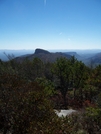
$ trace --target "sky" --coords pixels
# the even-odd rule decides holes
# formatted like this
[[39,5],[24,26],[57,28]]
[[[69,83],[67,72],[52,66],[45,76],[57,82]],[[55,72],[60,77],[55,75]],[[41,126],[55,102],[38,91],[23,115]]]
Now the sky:
[[62,50],[69,49],[101,49],[101,0],[0,0],[0,49],[34,49],[38,48],[47,49],[64,49]]

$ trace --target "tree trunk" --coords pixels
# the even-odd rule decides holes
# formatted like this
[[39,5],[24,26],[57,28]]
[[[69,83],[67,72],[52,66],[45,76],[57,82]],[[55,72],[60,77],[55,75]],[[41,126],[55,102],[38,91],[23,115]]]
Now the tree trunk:
[[68,109],[68,101],[66,97],[66,93],[63,94],[64,105],[64,109]]
[[82,88],[80,88],[80,93],[79,91],[80,95],[80,107],[84,106],[83,105],[83,97]]

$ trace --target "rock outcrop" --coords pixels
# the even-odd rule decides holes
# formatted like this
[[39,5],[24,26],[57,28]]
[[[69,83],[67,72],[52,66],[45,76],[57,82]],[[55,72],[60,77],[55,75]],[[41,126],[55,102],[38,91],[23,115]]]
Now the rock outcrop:
[[44,54],[50,54],[50,52],[46,50],[38,48],[35,50],[35,54],[43,53]]

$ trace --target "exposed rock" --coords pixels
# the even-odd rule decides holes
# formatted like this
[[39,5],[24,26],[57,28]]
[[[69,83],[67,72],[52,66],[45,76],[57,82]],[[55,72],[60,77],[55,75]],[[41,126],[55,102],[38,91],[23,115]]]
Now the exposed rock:
[[35,54],[41,54],[39,53],[48,54],[51,53],[46,50],[45,50],[38,48],[35,50]]
[[61,111],[55,110],[55,113],[60,117],[64,116],[65,117],[73,113],[78,112],[76,110],[70,109],[68,110],[59,110]]

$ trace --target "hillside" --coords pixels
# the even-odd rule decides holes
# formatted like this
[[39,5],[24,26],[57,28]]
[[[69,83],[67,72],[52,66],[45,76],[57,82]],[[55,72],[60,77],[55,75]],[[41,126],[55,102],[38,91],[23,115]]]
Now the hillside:
[[98,53],[90,57],[83,60],[83,62],[87,65],[92,65],[94,67],[100,64],[101,64],[101,52],[99,53]]
[[80,56],[77,52],[64,52],[64,54],[73,56],[79,60],[83,59],[82,58],[82,56]]

